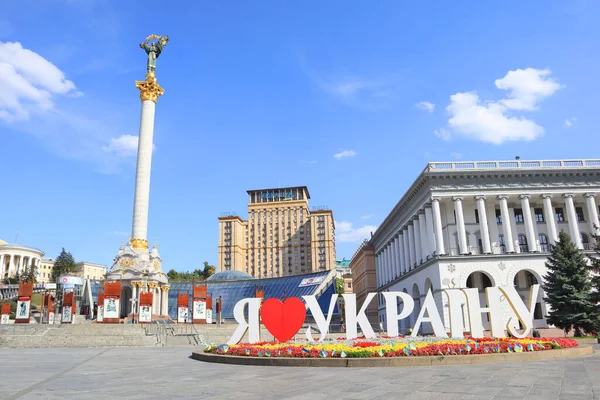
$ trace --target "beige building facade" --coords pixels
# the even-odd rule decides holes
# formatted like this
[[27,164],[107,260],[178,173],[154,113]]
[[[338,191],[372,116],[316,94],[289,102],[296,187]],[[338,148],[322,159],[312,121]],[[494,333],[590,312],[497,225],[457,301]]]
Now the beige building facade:
[[[360,246],[353,256],[350,263],[353,291],[356,295],[357,307],[361,307],[364,303],[368,293],[374,293],[378,292],[374,248],[368,241],[364,241]],[[376,327],[378,322],[378,306],[373,300],[367,308],[365,313],[372,326]]]
[[104,280],[106,276],[107,266],[99,264],[88,262],[80,262],[76,264],[77,268],[77,272],[81,277],[85,279],[96,280]]
[[245,272],[256,278],[279,277],[335,269],[335,225],[332,211],[327,209],[310,210],[308,202],[310,196],[306,186],[270,189],[249,190],[248,219],[244,220],[236,215],[219,217],[219,271],[234,270]]

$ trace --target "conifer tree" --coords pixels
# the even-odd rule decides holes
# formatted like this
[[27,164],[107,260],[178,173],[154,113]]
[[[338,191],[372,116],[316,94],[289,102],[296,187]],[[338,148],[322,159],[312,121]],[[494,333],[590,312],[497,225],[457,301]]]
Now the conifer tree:
[[576,248],[567,232],[560,232],[559,239],[554,246],[546,264],[548,272],[544,277],[543,288],[547,297],[543,298],[551,308],[547,319],[548,323],[554,325],[568,333],[571,329],[575,330],[575,336],[581,336],[583,331],[592,331],[594,326],[594,305],[591,292],[592,285],[589,275],[589,266],[582,251]]
[[59,276],[67,273],[71,273],[75,272],[76,268],[76,264],[74,258],[70,253],[66,252],[63,247],[60,255],[56,259],[52,271],[52,280],[55,281]]

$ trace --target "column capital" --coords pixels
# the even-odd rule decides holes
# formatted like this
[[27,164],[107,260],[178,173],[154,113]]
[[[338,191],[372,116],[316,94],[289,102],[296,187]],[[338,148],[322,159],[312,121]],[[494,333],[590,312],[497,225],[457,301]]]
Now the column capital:
[[563,197],[566,198],[573,198],[574,196],[574,194],[572,193],[567,193],[563,194]]
[[519,199],[530,199],[531,197],[531,195],[527,194],[521,194],[523,195],[519,195]]
[[584,198],[591,198],[596,197],[596,193],[586,193],[582,196],[584,196]]
[[440,197],[431,197],[431,202],[438,202],[440,201]]
[[157,83],[156,78],[153,73],[148,73],[146,76],[146,80],[142,81],[135,81],[135,85],[140,91],[140,98],[142,102],[148,100],[156,103],[159,97],[164,94],[164,89]]
[[419,215],[423,215],[425,214],[425,210],[423,209],[419,209],[416,213],[417,218]]
[[498,200],[507,200],[509,196],[505,194],[502,194],[497,196]]
[[456,196],[452,197],[452,200],[456,202],[457,201],[462,201],[464,198],[460,196]]
[[553,197],[552,194],[541,194],[539,197],[543,199],[547,199],[545,198],[551,199]]
[[475,197],[474,195],[474,200],[478,201],[479,200],[486,200],[486,196],[484,195],[476,195]]

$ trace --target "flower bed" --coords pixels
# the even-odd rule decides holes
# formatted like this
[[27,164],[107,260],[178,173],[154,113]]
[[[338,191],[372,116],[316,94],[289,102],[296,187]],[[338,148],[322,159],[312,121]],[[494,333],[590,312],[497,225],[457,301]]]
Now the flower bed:
[[221,345],[217,346],[208,345],[203,352],[216,354],[255,357],[283,357],[324,358],[328,357],[341,358],[396,357],[409,356],[440,356],[503,353],[540,351],[578,346],[578,342],[572,339],[560,338],[517,339],[511,338],[500,339],[484,338],[477,339],[467,338],[463,340],[428,337],[406,338],[400,337],[394,338],[380,337],[375,339],[335,340],[329,340],[322,343],[316,342],[298,341],[287,343],[264,342],[253,344]]

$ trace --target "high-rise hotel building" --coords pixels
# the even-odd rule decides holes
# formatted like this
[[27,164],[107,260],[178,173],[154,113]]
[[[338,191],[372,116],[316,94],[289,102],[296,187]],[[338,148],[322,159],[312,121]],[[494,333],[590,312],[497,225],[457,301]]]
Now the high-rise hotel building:
[[310,196],[306,186],[270,189],[249,190],[248,221],[233,215],[219,217],[219,271],[234,270],[245,272],[256,278],[277,277],[329,270],[336,267],[335,238],[335,227],[332,211],[328,209],[309,210],[308,200]]

